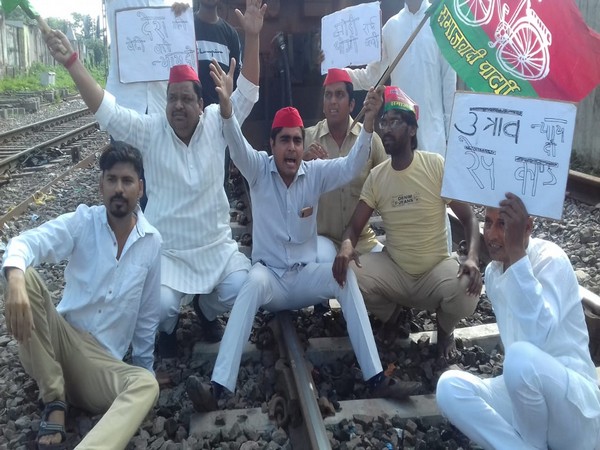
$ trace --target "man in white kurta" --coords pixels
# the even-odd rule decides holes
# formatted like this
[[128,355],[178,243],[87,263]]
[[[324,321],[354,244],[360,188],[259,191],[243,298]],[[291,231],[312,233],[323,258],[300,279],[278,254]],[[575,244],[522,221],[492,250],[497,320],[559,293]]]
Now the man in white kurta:
[[[447,136],[453,99],[456,88],[456,74],[441,54],[429,25],[427,22],[419,32],[407,51],[391,74],[391,85],[400,87],[419,107],[419,128],[417,134],[419,149],[445,155]],[[375,85],[383,73],[396,57],[406,42],[422,20],[431,3],[426,0],[406,0],[404,8],[398,13],[390,18],[382,28],[382,59],[369,64],[363,69],[346,69],[351,78],[355,88],[364,90]]]
[[530,238],[533,223],[520,199],[512,194],[508,194],[499,207],[486,209],[484,237],[493,261],[488,265],[485,275],[486,290],[494,308],[501,339],[506,350],[503,375],[489,379],[481,379],[467,372],[453,370],[444,372],[437,385],[437,400],[442,412],[471,439],[487,449],[566,449],[591,450],[600,448],[600,396],[595,369],[588,348],[589,340],[577,280],[567,256],[556,244],[539,239]]
[[[213,321],[218,314],[230,308],[245,278],[250,265],[248,259],[241,253],[232,237],[229,225],[229,205],[223,188],[225,143],[221,130],[222,122],[217,105],[203,106],[197,74],[187,65],[172,67],[167,96],[166,114],[143,115],[118,105],[111,94],[101,89],[79,61],[70,62],[73,51],[63,33],[55,32],[46,37],[47,44],[55,59],[67,67],[86,103],[95,114],[100,124],[116,139],[124,141],[140,149],[144,156],[149,200],[145,213],[149,220],[160,231],[163,238],[162,257],[161,301],[162,305],[160,330],[172,335],[177,323],[181,299],[187,294],[208,294],[216,290],[218,295],[207,296],[206,301],[200,301],[200,307],[206,319]],[[231,99],[235,106],[236,118],[242,123],[258,99],[259,59],[259,36],[266,7],[260,0],[246,0],[246,14],[238,14],[246,35],[245,56],[247,61]],[[60,44],[69,50],[64,54],[56,50]],[[229,70],[236,70],[234,62]]]

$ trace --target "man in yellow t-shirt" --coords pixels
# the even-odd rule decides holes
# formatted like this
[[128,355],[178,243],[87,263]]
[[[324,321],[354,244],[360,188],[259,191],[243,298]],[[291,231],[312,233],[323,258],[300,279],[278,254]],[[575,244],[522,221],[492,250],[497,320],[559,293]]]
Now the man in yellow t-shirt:
[[[394,329],[402,307],[424,309],[436,312],[439,354],[448,357],[455,349],[453,330],[460,319],[472,313],[476,307],[482,284],[478,263],[479,240],[478,223],[470,206],[460,202],[446,200],[440,196],[443,174],[443,157],[437,154],[417,150],[417,128],[418,106],[397,87],[386,87],[384,113],[379,122],[380,132],[386,153],[392,158],[373,169],[364,184],[360,199],[333,266],[334,274],[339,283],[343,285],[350,260],[356,261],[352,268],[356,274],[368,310],[384,322],[386,328]],[[382,253],[363,255],[359,263],[355,246],[361,231],[375,209],[380,212],[386,232],[386,245]],[[468,258],[461,264],[448,253],[445,219],[447,203],[464,226],[468,247]]]
[[[353,120],[350,115],[355,105],[354,92],[350,77],[343,69],[329,69],[323,84],[323,112],[326,118],[305,130],[305,141],[304,160],[321,159],[331,159],[347,156],[358,137],[363,125],[359,123],[350,128]],[[318,260],[322,262],[333,261],[337,253],[344,232],[351,220],[352,214],[358,202],[362,187],[371,169],[388,159],[378,134],[373,134],[369,159],[360,174],[345,186],[321,195],[317,217],[318,247]],[[375,234],[367,222],[359,237],[356,251],[362,254],[372,251],[381,251],[383,246],[376,238]]]

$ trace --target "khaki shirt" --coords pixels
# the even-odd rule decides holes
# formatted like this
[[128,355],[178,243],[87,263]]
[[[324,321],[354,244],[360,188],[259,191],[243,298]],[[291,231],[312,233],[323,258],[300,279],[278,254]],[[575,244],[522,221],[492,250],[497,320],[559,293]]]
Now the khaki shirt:
[[[358,203],[363,184],[372,168],[388,159],[379,136],[373,132],[371,152],[369,158],[361,173],[348,184],[338,189],[325,194],[320,197],[317,217],[317,228],[318,234],[329,238],[339,247],[344,232],[349,224],[353,213]],[[358,123],[349,131],[341,147],[339,147],[331,135],[325,119],[305,130],[305,151],[315,141],[325,148],[331,159],[347,156],[358,136],[363,125]],[[361,233],[356,248],[359,253],[367,253],[374,247],[377,242],[376,236],[368,223]],[[348,117],[349,127],[354,119]]]

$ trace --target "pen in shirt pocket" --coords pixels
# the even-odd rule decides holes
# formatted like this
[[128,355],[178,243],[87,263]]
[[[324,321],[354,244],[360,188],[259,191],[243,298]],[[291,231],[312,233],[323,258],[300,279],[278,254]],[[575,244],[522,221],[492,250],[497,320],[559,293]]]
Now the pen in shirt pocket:
[[311,216],[313,212],[313,207],[312,206],[301,208],[300,215],[301,218],[305,218]]

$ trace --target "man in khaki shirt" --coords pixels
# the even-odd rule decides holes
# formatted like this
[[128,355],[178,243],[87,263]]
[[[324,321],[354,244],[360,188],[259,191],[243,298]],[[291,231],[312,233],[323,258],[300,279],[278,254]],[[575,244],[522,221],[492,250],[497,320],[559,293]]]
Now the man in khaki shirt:
[[[330,159],[347,156],[357,139],[363,125],[358,123],[350,130],[353,120],[350,114],[355,105],[353,86],[347,73],[340,69],[330,69],[324,82],[323,107],[325,119],[305,130],[305,147],[304,160],[321,159]],[[370,157],[359,176],[343,187],[322,195],[319,202],[317,225],[319,237],[318,244],[318,262],[333,261],[337,253],[344,231],[350,222],[364,183],[371,169],[387,159],[381,140],[377,134],[373,134]],[[371,227],[367,224],[361,232],[356,250],[360,253],[379,251],[384,247],[378,241]]]

